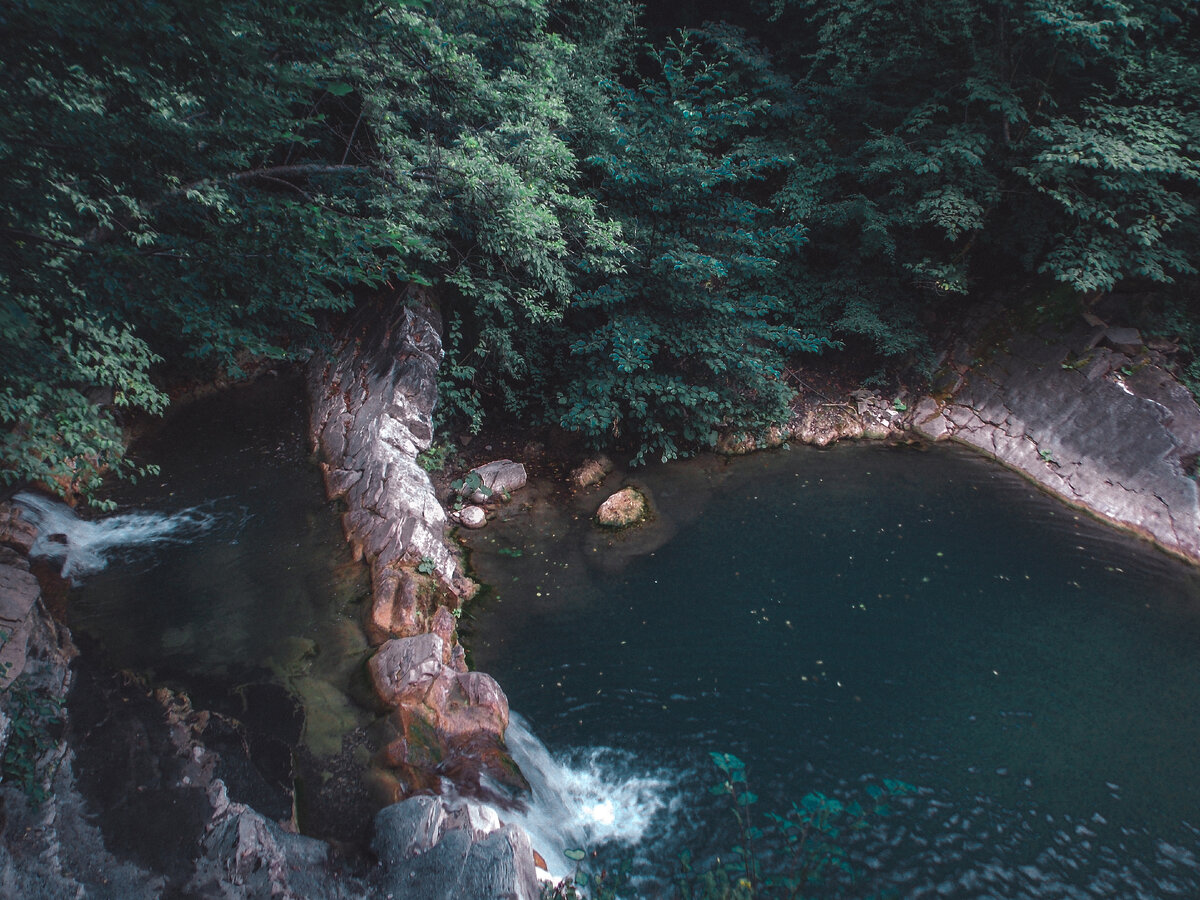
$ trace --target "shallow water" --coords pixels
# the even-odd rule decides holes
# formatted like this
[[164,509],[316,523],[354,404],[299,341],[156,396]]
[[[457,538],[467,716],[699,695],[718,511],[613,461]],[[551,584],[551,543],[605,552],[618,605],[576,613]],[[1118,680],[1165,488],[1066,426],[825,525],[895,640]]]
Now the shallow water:
[[289,689],[306,707],[303,743],[317,756],[340,751],[343,736],[373,718],[349,697],[368,650],[361,628],[361,605],[368,591],[364,569],[351,560],[334,507],[324,501],[319,471],[305,452],[303,392],[298,381],[270,378],[186,405],[135,450],[140,461],[159,464],[162,473],[135,485],[120,485],[113,494],[120,513],[77,525],[78,535],[68,533],[67,564],[76,566],[79,583],[70,597],[67,622],[75,632],[98,640],[110,665],[137,671],[187,690],[246,693],[246,685],[272,681]]
[[855,446],[758,455],[729,463],[709,459],[636,474],[653,498],[659,517],[639,535],[612,538],[594,531],[587,518],[603,496],[516,499],[504,512],[508,520],[471,537],[473,565],[493,591],[470,610],[466,625],[474,665],[495,675],[532,728],[560,758],[579,760],[603,746],[621,754],[607,777],[665,778],[654,823],[632,838],[642,869],[668,873],[684,845],[703,855],[729,849],[728,813],[704,789],[715,780],[708,752],[732,752],[746,760],[760,810],[779,809],[814,789],[849,801],[883,778],[903,779],[917,790],[848,842],[858,876],[855,895],[980,897],[1199,897],[1200,747],[1200,582],[1195,571],[1038,493],[1010,472],[947,447],[927,452]]

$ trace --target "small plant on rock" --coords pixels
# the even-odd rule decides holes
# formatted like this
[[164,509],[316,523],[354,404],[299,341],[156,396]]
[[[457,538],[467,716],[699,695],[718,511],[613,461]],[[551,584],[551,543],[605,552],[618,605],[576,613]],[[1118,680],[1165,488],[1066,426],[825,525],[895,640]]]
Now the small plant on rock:
[[485,499],[490,499],[494,493],[492,489],[485,484],[477,471],[471,471],[464,476],[451,482],[451,488],[455,493],[452,503],[454,511],[460,511],[474,494],[481,493]]

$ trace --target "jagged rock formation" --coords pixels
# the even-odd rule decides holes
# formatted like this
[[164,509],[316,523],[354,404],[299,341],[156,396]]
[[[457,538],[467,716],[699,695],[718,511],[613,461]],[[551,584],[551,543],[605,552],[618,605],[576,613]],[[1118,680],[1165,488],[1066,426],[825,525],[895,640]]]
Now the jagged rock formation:
[[[345,501],[344,529],[357,554],[366,559],[371,567],[373,601],[372,623],[378,639],[382,634],[406,636],[426,632],[425,620],[436,611],[436,594],[466,591],[456,556],[444,540],[446,517],[429,478],[415,459],[432,441],[431,415],[437,400],[436,373],[443,354],[434,315],[418,293],[392,299],[365,304],[339,338],[329,357],[319,355],[310,363],[309,383],[311,402],[310,431],[314,448],[320,453],[328,496]],[[412,569],[418,565],[437,579],[443,590],[427,586]]]
[[920,401],[913,413],[913,428],[932,440],[952,439],[976,448],[1024,474],[1055,495],[1106,520],[1144,536],[1175,554],[1200,562],[1200,502],[1196,480],[1200,441],[1200,409],[1190,394],[1161,366],[1161,359],[1143,345],[1135,329],[1095,326],[1077,328],[1065,336],[1052,331],[1014,336],[981,362],[969,342],[963,341],[946,357],[933,396]]
[[[388,770],[396,800],[418,792],[439,792],[446,778],[461,792],[505,802],[490,785],[501,785],[515,793],[528,789],[503,743],[509,704],[498,684],[486,674],[467,671],[452,615],[474,586],[460,575],[457,556],[445,539],[447,517],[428,476],[415,459],[432,441],[432,412],[437,400],[436,372],[443,354],[436,319],[426,295],[412,288],[405,295],[364,305],[341,335],[328,358],[319,357],[310,362],[311,432],[314,447],[321,455],[328,495],[345,501],[344,528],[348,539],[371,567],[373,598],[367,634],[379,648],[369,664],[378,696],[388,708],[392,735],[378,759]],[[389,887],[399,896],[476,898],[537,896],[529,838],[517,828],[485,832],[458,827],[456,801],[426,796],[410,798],[441,823],[424,831],[419,855],[394,849],[409,839],[395,834],[394,812],[377,819],[376,844],[380,847]],[[503,460],[479,476],[489,498],[524,485],[524,468]]]

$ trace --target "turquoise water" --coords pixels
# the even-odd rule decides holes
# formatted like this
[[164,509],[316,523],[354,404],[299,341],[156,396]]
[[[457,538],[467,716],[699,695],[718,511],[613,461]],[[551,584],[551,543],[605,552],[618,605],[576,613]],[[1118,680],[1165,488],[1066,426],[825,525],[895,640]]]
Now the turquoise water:
[[855,896],[1136,897],[1200,896],[1200,715],[1200,583],[1196,571],[1045,497],[1005,470],[947,447],[927,452],[855,446],[758,455],[729,463],[709,459],[636,474],[654,500],[659,517],[639,535],[614,538],[594,531],[587,518],[606,493],[575,497],[537,488],[505,509],[506,519],[471,537],[473,565],[493,590],[473,607],[466,625],[474,665],[495,675],[536,734],[563,760],[582,760],[611,747],[613,765],[630,778],[651,775],[668,783],[656,821],[635,850],[643,869],[669,871],[680,848],[715,854],[735,842],[726,825],[730,817],[703,789],[713,781],[709,751],[733,752],[745,760],[763,812],[816,790],[849,800],[885,777],[908,781],[917,791],[848,842],[858,875]]

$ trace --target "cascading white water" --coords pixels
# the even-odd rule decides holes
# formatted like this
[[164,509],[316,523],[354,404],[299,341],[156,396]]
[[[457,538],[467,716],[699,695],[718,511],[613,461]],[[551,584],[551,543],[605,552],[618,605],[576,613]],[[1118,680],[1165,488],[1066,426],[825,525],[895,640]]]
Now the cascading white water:
[[555,756],[533,735],[524,719],[513,713],[505,736],[508,748],[532,788],[532,801],[525,812],[501,811],[501,820],[521,825],[530,835],[534,848],[542,854],[554,879],[565,877],[575,866],[563,853],[569,849],[593,850],[616,844],[622,853],[634,854],[653,829],[667,826],[677,810],[679,774],[665,770],[649,771],[632,754],[606,747],[589,748],[567,758]]
[[76,579],[104,568],[113,552],[125,548],[186,541],[211,527],[216,520],[215,516],[193,508],[172,513],[140,512],[122,514],[95,520],[81,520],[69,506],[46,497],[28,493],[19,493],[14,499],[38,530],[38,536],[30,555],[61,561],[63,577]]

